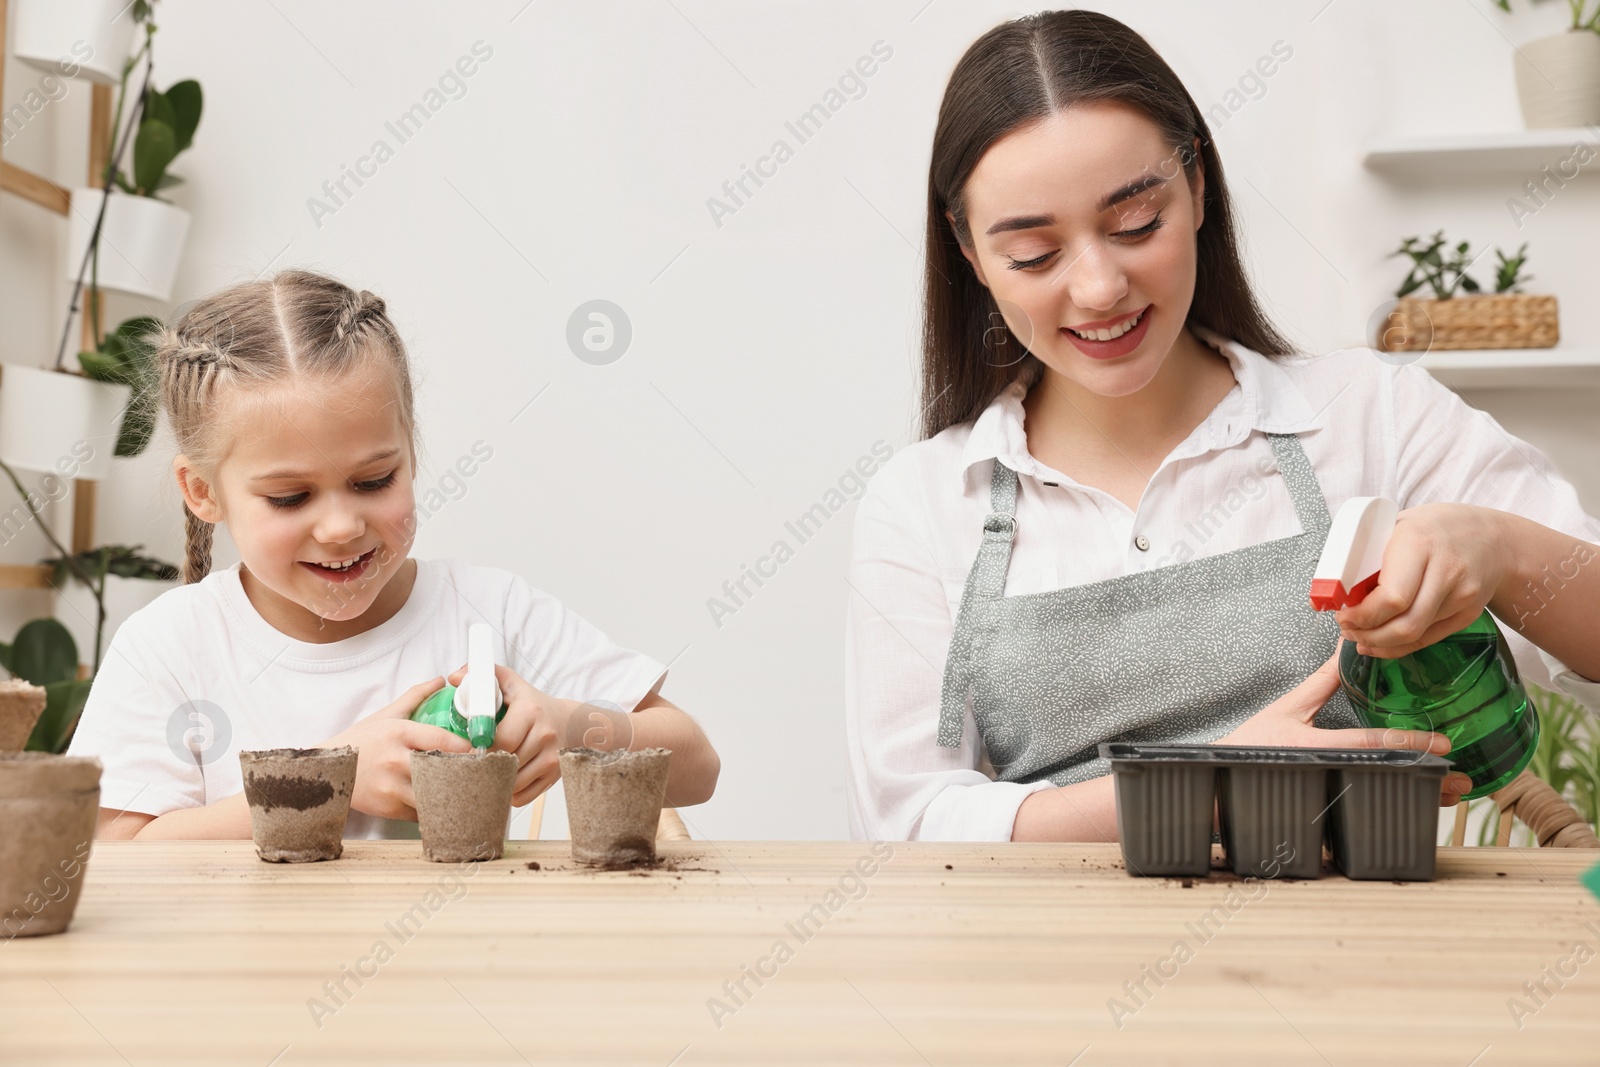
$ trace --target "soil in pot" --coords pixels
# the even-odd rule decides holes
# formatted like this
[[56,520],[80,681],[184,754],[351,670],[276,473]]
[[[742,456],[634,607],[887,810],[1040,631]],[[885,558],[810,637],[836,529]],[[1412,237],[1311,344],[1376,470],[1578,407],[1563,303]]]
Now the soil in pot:
[[67,928],[76,909],[97,822],[101,765],[98,759],[33,752],[0,752],[0,843],[0,943],[13,937],[59,933]]
[[503,854],[518,763],[516,755],[510,752],[452,753],[433,750],[411,752],[412,780],[425,859],[437,862],[461,862],[499,859]]
[[247,750],[239,753],[245,794],[250,808],[253,836],[260,859],[271,862],[309,862],[338,859],[342,854],[342,841],[354,787],[358,750],[350,745],[332,748]]
[[664,799],[671,751],[661,748],[603,751],[586,748],[567,748],[559,754],[567,806],[573,858],[580,863],[609,867],[625,867],[652,863],[655,859],[655,839]]
[[0,682],[0,752],[22,751],[47,704],[47,691],[22,679],[12,678]]

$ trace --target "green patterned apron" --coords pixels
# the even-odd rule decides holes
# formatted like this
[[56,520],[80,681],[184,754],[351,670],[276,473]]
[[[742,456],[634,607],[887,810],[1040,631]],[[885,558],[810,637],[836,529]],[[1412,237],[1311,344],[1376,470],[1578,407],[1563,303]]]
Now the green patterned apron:
[[[1213,742],[1304,680],[1332,655],[1340,635],[1332,614],[1313,611],[1309,603],[1310,583],[1332,520],[1310,463],[1295,434],[1267,434],[1304,532],[1245,548],[1084,585],[1026,595],[1002,596],[1016,528],[1017,473],[996,459],[991,482],[991,513],[984,521],[982,541],[967,580],[949,649],[942,690],[937,744],[951,748],[960,745],[969,697],[975,722],[999,781],[1069,784],[1109,773],[1097,745],[1109,741],[1191,743]],[[1341,691],[1316,714],[1317,727],[1357,727],[1358,719]]]

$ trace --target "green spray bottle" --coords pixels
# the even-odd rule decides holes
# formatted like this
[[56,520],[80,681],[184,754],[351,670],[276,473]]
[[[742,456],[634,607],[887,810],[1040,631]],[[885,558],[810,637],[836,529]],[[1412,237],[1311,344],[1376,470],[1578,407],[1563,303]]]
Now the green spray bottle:
[[[1504,636],[1487,608],[1471,624],[1433,644],[1399,658],[1383,659],[1358,653],[1354,642],[1345,641],[1339,655],[1340,686],[1363,722],[1370,727],[1429,731],[1444,734],[1453,745],[1446,757],[1473,782],[1465,800],[1487,795],[1507,784],[1528,765],[1537,747],[1540,728],[1536,708],[1528,699]],[[1347,500],[1335,517],[1311,586],[1311,605],[1317,610],[1332,610],[1359,603],[1377,586],[1383,555],[1398,516],[1398,504],[1382,497],[1360,497]]]
[[[469,627],[467,671],[460,687],[447,685],[429,696],[411,716],[412,720],[440,727],[468,740],[477,754],[483,754],[493,746],[495,726],[506,714],[507,706],[502,700],[495,673],[495,659],[492,628],[486,623],[474,623]],[[492,716],[488,708],[499,708]]]

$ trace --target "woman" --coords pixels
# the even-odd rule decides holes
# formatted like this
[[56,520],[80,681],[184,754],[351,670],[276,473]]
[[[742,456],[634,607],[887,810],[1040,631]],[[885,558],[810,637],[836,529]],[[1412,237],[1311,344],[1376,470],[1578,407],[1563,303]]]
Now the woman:
[[[1223,170],[1200,110],[1167,65],[1130,29],[1101,13],[1042,12],[998,27],[979,39],[955,67],[941,107],[930,166],[923,380],[924,436],[878,473],[856,516],[847,660],[852,834],[876,839],[1115,840],[1115,802],[1098,743],[1115,740],[1446,750],[1439,734],[1363,730],[1337,687],[1335,654],[1341,634],[1375,656],[1400,656],[1463,627],[1487,605],[1503,622],[1524,674],[1600,706],[1600,573],[1599,526],[1544,457],[1414,367],[1390,367],[1365,348],[1301,359],[1261,312],[1240,264]],[[1352,496],[1389,496],[1403,507],[1376,590],[1359,606],[1328,615],[1311,610],[1308,589],[1334,510]],[[1440,802],[1453,804],[1470,785],[1463,774],[1447,775]]]

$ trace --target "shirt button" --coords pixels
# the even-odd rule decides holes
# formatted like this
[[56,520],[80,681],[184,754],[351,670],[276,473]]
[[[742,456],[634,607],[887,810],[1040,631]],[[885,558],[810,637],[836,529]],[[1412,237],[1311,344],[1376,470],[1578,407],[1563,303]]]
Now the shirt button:
[[1150,547],[1149,539],[1145,535],[1140,535],[1135,538],[1135,546],[1141,551],[1147,551]]

